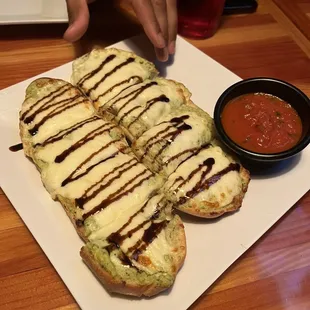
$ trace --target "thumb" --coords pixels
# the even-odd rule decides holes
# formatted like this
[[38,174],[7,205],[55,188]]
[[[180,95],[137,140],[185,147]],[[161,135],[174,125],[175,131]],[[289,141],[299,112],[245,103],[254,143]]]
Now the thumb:
[[66,0],[68,12],[69,20],[69,26],[66,31],[64,35],[64,39],[70,42],[73,42],[78,40],[83,36],[86,31],[88,27],[89,19],[89,12],[87,2],[86,0]]

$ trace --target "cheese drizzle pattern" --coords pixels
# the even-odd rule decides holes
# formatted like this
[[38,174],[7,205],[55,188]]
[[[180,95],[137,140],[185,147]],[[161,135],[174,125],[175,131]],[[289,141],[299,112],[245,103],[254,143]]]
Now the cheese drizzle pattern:
[[[105,208],[112,203],[120,199],[125,195],[131,193],[145,181],[149,179],[152,175],[151,173],[150,175],[146,169],[144,171],[140,173],[134,178],[128,181],[125,185],[102,201],[99,205],[95,206],[92,210],[84,214],[83,217],[84,220],[88,218],[89,216],[93,215],[99,211],[103,210]],[[145,175],[145,174],[149,174],[143,178],[136,184],[126,189],[129,185],[139,177]]]
[[[75,181],[89,173],[92,170],[97,166],[111,159],[115,158],[116,155],[119,154],[119,151],[114,152],[111,156],[105,158],[95,164],[90,166],[82,173],[74,177],[74,176],[77,170],[78,171],[97,154],[111,145],[111,144],[115,142],[113,141],[106,145],[104,146],[90,156],[77,167],[61,184],[62,187],[65,186],[71,182]],[[75,201],[78,202],[78,199]],[[80,204],[78,203],[77,203],[78,205]],[[119,141],[121,140],[116,140]]]
[[97,73],[108,63],[113,60],[116,56],[114,55],[109,55],[100,65],[100,66],[91,72],[87,74],[78,82],[78,86],[80,86],[82,87],[85,81],[86,81],[92,77]]
[[129,226],[136,215],[142,212],[143,212],[146,207],[148,202],[145,202],[143,206],[137,212],[131,216],[128,220],[120,229],[115,232],[112,233],[107,239],[113,243],[120,245],[123,243],[126,238],[131,236],[134,232],[140,228],[150,220],[147,220],[141,223],[140,225],[129,231],[125,234],[123,235],[121,234],[124,229]]
[[[83,209],[83,205],[87,202],[95,197],[99,192],[107,187],[112,184],[112,182],[118,179],[125,172],[131,169],[136,166],[138,163],[134,158],[130,160],[115,168],[101,178],[98,182],[91,186],[87,189],[82,197],[76,199],[76,202],[79,207]],[[112,178],[106,184],[102,185],[95,191],[90,195],[88,197],[87,195],[94,187],[100,183],[105,179],[110,176],[114,174],[116,172],[118,173]],[[113,197],[117,194],[117,193],[116,193],[109,195]],[[146,173],[144,169],[143,174]],[[132,183],[133,180],[128,181]],[[118,190],[119,191],[123,190],[122,189],[122,188]],[[97,212],[95,209],[93,213]]]

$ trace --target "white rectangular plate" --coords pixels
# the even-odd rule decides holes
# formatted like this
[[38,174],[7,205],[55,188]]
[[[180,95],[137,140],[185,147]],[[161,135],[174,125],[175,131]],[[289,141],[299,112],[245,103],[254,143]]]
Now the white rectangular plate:
[[65,0],[0,0],[0,25],[19,24],[28,24],[51,23],[64,23],[68,21],[68,17]]
[[[18,131],[18,114],[27,86],[36,77],[0,91],[0,98],[0,185],[56,269],[82,309],[129,309],[140,310],[175,309],[182,310],[188,307],[242,254],[270,228],[309,189],[308,177],[310,164],[310,148],[305,149],[300,156],[265,176],[253,177],[242,208],[239,212],[216,221],[196,221],[183,216],[187,238],[188,253],[183,267],[177,277],[175,284],[171,290],[151,299],[133,299],[109,295],[80,259],[79,253],[82,243],[59,203],[53,201],[42,185],[39,174],[33,164],[25,158],[23,152],[12,153],[8,150],[9,146],[20,142]],[[183,83],[193,92],[193,101],[212,115],[216,100],[226,88],[241,79],[179,37],[177,44],[177,53],[173,64],[159,68],[163,75]],[[144,37],[137,37],[115,44],[115,47],[132,51],[151,60],[154,60]],[[71,63],[65,65],[40,75],[69,80],[71,73]],[[283,189],[288,189],[285,194],[283,196]]]

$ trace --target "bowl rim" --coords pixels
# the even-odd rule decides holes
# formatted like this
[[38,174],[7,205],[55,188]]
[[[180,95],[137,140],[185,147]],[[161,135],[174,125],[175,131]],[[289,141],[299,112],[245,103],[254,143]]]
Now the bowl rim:
[[[296,145],[289,149],[281,152],[275,153],[261,153],[248,150],[242,147],[231,139],[227,134],[224,129],[221,120],[221,114],[224,106],[226,105],[225,100],[228,95],[235,89],[249,83],[262,82],[281,84],[291,89],[297,93],[303,100],[308,106],[310,111],[310,100],[308,96],[303,92],[295,86],[288,82],[279,79],[267,77],[255,77],[241,80],[235,83],[230,86],[221,94],[216,103],[213,116],[214,120],[215,128],[223,142],[228,147],[232,149],[236,153],[241,156],[243,156],[253,160],[266,161],[276,161],[289,158],[297,154],[307,147],[310,142],[310,135],[305,135]],[[247,95],[247,92],[243,93]],[[308,131],[310,132],[310,128]]]

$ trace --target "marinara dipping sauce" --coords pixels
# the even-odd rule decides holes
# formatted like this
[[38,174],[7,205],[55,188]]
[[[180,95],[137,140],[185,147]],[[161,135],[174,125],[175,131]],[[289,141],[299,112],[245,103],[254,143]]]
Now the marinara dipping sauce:
[[223,110],[221,117],[222,124],[227,135],[236,143],[247,150],[267,154],[278,153],[289,149],[296,145],[302,136],[302,122],[296,111],[286,102],[272,95],[261,93],[252,93],[237,97],[226,104]]

